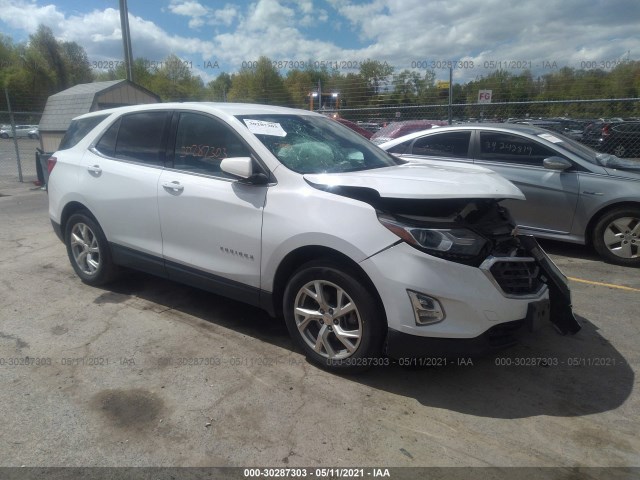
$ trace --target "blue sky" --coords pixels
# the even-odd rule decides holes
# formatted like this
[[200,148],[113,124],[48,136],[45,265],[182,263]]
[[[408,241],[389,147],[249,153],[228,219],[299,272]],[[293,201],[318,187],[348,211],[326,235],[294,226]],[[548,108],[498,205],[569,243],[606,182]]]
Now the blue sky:
[[[516,0],[370,0],[251,0],[247,1],[165,0],[128,0],[134,55],[159,63],[171,53],[183,59],[207,82],[223,71],[232,73],[263,55],[281,63],[281,73],[286,74],[287,68],[307,61],[331,63],[345,73],[357,71],[357,64],[370,58],[394,65],[395,70],[435,68],[438,79],[448,79],[447,61],[456,61],[455,80],[466,81],[501,66],[515,72],[528,67],[539,75],[564,66],[578,68],[609,67],[622,59],[640,59],[640,2],[636,0],[578,0],[525,2]],[[117,0],[54,0],[0,0],[0,31],[15,41],[26,41],[41,23],[49,26],[60,40],[79,42],[86,49],[91,64],[96,68],[110,60],[121,61],[123,56]]]

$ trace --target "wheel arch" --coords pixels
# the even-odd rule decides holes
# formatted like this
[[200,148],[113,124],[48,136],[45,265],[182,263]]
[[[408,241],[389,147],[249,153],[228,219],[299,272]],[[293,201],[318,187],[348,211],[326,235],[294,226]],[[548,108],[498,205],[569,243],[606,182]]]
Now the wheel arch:
[[385,309],[381,298],[373,282],[359,264],[343,253],[328,247],[315,245],[310,245],[297,248],[286,255],[280,263],[277,269],[274,277],[272,297],[273,309],[274,313],[278,316],[283,316],[282,305],[285,289],[289,280],[293,275],[302,265],[315,260],[325,259],[346,266],[366,287],[373,295],[376,301],[378,307],[383,314],[385,322],[387,322]]
[[595,227],[601,218],[609,213],[614,210],[621,208],[633,208],[640,209],[640,202],[629,201],[625,201],[607,205],[599,210],[593,215],[589,221],[585,230],[585,243],[590,246],[593,246],[593,235]]
[[77,201],[72,201],[67,203],[63,209],[60,219],[60,225],[63,236],[64,237],[66,230],[66,226],[69,219],[72,215],[81,211],[87,213],[99,226],[99,223],[95,216],[85,205]]

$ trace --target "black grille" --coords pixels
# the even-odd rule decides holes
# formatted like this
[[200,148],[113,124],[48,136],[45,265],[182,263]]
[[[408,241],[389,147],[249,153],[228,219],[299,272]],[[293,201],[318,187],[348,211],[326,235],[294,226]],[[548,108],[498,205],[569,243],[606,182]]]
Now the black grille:
[[540,271],[538,265],[532,260],[524,261],[497,261],[491,266],[490,271],[496,281],[505,294],[512,295],[524,295],[537,293],[541,287],[542,283],[539,275]]

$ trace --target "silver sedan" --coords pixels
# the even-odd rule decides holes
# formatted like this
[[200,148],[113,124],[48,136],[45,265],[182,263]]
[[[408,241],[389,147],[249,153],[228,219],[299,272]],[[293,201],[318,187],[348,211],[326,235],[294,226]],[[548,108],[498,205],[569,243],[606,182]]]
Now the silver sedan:
[[524,125],[484,124],[445,127],[413,133],[378,145],[390,153],[410,161],[473,163],[494,170],[516,184],[526,196],[526,202],[504,201],[523,232],[543,238],[590,245],[607,261],[621,265],[640,266],[640,161],[620,158],[595,151],[573,140],[551,131]]

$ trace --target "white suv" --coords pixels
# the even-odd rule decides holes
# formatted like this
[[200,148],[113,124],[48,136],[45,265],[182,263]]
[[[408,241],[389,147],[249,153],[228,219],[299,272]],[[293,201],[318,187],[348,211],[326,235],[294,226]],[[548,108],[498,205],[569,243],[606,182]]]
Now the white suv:
[[133,106],[91,113],[76,118],[49,164],[49,210],[54,229],[66,245],[72,266],[83,281],[94,286],[112,280],[119,266],[130,267],[189,284],[264,308],[273,315],[284,315],[290,333],[313,363],[336,370],[358,370],[393,359],[468,355],[513,343],[513,333],[550,319],[560,331],[575,333],[580,327],[573,316],[566,280],[531,237],[518,236],[509,214],[498,201],[524,198],[516,186],[489,170],[472,166],[432,166],[407,163],[390,155],[342,125],[312,112],[260,105],[197,103]]

